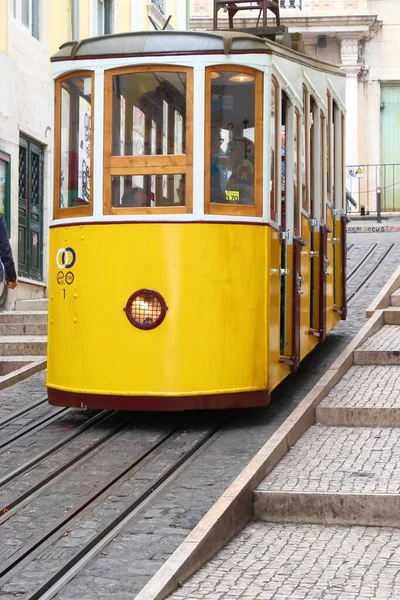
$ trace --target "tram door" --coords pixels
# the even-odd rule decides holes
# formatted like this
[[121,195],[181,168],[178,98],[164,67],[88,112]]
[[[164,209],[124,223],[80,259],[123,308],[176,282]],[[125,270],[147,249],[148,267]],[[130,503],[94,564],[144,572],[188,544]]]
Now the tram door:
[[302,277],[301,276],[301,251],[303,247],[303,242],[300,236],[300,221],[301,217],[300,202],[300,191],[301,119],[299,111],[295,110],[286,94],[282,91],[280,129],[280,171],[281,225],[280,256],[281,273],[280,306],[280,348],[281,362],[288,364],[292,371],[296,370],[300,361],[300,306]]
[[346,319],[347,313],[346,280],[346,218],[344,214],[338,221],[337,214],[342,212],[344,200],[344,166],[343,162],[344,148],[344,117],[341,111],[335,102],[333,103],[333,174],[335,215],[334,220],[332,241],[333,243],[333,263],[334,285],[334,302],[335,310],[340,313],[341,319]]
[[284,93],[282,93],[281,106],[281,115],[280,138],[278,141],[278,145],[280,152],[280,162],[281,166],[280,179],[278,174],[278,183],[280,180],[281,216],[280,265],[281,265],[280,314],[280,355],[285,356],[288,350],[287,329],[288,277],[290,270],[288,266],[287,237],[287,219],[286,196],[286,176],[287,154],[286,142],[287,124],[287,114],[288,100]]
[[310,96],[310,112],[309,116],[310,136],[310,212],[311,219],[310,236],[310,331],[313,335],[318,333],[317,319],[318,311],[318,296],[317,292],[318,288],[317,282],[318,268],[319,249],[317,247],[317,240],[316,229],[317,221],[316,217],[317,209],[317,180],[318,159],[316,155],[317,146],[316,141],[316,115],[317,107],[313,96]]
[[320,223],[319,258],[318,257],[319,273],[319,302],[318,327],[321,342],[325,340],[327,328],[327,295],[328,257],[328,232],[332,232],[327,226],[326,200],[327,186],[325,164],[327,154],[326,139],[326,126],[324,113],[320,110],[320,151],[319,162],[320,184],[320,201],[319,205]]

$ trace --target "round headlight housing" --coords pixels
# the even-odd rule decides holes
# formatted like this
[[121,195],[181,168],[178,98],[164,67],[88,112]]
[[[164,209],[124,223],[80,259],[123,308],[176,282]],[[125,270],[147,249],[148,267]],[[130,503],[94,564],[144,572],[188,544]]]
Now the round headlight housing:
[[153,329],[161,324],[166,315],[167,307],[165,300],[160,293],[150,289],[142,288],[133,293],[129,298],[124,309],[126,313],[127,317],[131,324],[140,329],[147,330]]

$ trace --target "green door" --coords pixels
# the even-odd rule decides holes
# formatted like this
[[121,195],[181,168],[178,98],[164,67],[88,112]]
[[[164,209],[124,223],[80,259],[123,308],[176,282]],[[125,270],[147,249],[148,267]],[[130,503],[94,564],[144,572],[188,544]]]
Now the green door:
[[19,156],[19,206],[18,229],[18,275],[41,281],[43,277],[42,265],[43,261],[43,169],[44,155],[43,148],[31,140],[20,137]]
[[382,86],[381,91],[381,161],[383,166],[381,167],[380,182],[382,193],[382,210],[391,211],[400,211],[400,138],[399,134],[400,128],[400,86]]

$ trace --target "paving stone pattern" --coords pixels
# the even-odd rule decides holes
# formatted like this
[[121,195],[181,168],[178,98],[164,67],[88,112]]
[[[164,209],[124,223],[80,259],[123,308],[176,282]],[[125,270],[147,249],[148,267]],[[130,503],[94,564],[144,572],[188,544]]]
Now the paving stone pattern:
[[353,366],[349,370],[335,387],[319,405],[320,407],[339,408],[359,408],[363,407],[374,408],[400,408],[400,370],[397,365],[379,366],[371,365],[373,366]]
[[395,600],[400,599],[400,529],[371,527],[325,527],[314,525],[285,525],[262,523],[253,523],[248,526],[213,559],[170,597],[173,600],[226,600],[230,599],[251,600],[366,600],[370,599]]
[[300,439],[291,450],[258,487],[258,490],[308,492],[353,493],[361,494],[365,493],[396,494],[400,493],[400,428],[337,427],[316,425],[310,428]]
[[27,379],[2,390],[0,390],[0,420],[5,418],[10,414],[24,407],[24,406],[46,398],[47,392],[45,387],[46,371],[44,370],[33,375]]
[[380,330],[365,341],[358,349],[360,351],[364,350],[373,351],[381,351],[385,350],[398,351],[400,350],[400,325],[384,325]]

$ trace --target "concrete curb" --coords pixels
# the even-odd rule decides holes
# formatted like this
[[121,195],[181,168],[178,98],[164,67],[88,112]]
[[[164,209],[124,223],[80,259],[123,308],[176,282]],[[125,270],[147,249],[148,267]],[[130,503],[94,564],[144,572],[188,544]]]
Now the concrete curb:
[[299,405],[272,436],[182,543],[134,599],[137,600],[162,600],[171,593],[223,547],[235,535],[246,525],[252,516],[253,491],[272,470],[309,427],[315,423],[315,408],[327,395],[353,364],[353,351],[384,325],[384,313],[380,309],[369,320]]
[[42,359],[27,362],[27,364],[14,371],[11,372],[4,376],[0,377],[0,390],[11,386],[46,368],[47,362],[47,357],[40,358]]

